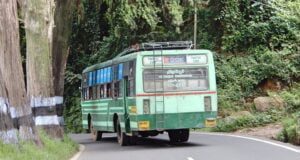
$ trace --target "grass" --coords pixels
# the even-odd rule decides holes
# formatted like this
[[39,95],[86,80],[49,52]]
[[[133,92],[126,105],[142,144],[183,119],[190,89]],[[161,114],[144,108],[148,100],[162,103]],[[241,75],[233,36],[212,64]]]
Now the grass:
[[0,142],[0,159],[3,160],[17,160],[21,159],[26,160],[41,160],[39,159],[48,160],[60,160],[69,159],[78,149],[78,145],[69,138],[66,134],[62,140],[52,139],[47,136],[44,132],[41,132],[40,135],[41,140],[43,144],[43,147],[39,147],[32,143],[22,143],[17,145],[5,144],[4,144]]

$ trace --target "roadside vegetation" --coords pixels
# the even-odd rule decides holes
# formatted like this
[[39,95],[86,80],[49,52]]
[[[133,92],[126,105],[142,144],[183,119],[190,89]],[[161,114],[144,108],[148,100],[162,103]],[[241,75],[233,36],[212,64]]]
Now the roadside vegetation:
[[298,145],[300,145],[300,92],[300,84],[294,84],[294,85],[285,89],[281,91],[275,92],[269,92],[270,97],[281,97],[284,103],[284,108],[276,109],[272,108],[264,112],[260,112],[256,110],[253,103],[248,103],[247,106],[238,107],[234,104],[231,106],[227,106],[227,109],[219,111],[221,116],[216,127],[208,130],[208,131],[223,132],[231,132],[236,131],[241,129],[257,127],[266,125],[272,123],[280,123],[283,127],[282,131],[278,133],[275,139],[285,142],[289,142]]
[[300,83],[293,88],[287,91],[280,92],[280,96],[283,97],[286,103],[286,107],[287,115],[283,120],[283,128],[282,132],[278,134],[277,139],[286,142],[288,142],[300,145]]
[[69,137],[65,135],[62,140],[58,139],[56,140],[46,135],[44,131],[40,131],[40,135],[42,146],[37,146],[36,144],[27,142],[16,144],[4,144],[0,142],[0,159],[3,160],[17,160],[21,159],[28,160],[39,160],[37,159],[44,160],[59,160],[68,159],[72,157],[78,150],[78,144],[72,141]]

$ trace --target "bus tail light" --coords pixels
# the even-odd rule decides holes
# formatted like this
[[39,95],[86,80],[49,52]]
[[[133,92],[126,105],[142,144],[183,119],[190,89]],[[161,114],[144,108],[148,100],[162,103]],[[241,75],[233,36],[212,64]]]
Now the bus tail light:
[[137,112],[137,107],[135,106],[129,106],[130,110],[129,110],[131,114],[136,114]]
[[150,122],[148,121],[140,121],[139,120],[138,125],[139,130],[149,130],[150,126]]
[[204,99],[204,103],[205,111],[211,111],[212,110],[211,103],[211,97],[209,96],[205,96]]
[[148,99],[144,99],[143,102],[143,113],[146,114],[150,114],[150,100]]

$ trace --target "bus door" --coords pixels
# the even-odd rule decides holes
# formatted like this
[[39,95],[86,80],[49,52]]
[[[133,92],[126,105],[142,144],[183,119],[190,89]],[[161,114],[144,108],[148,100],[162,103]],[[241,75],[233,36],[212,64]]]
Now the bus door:
[[129,86],[128,76],[124,76],[122,84],[123,86],[123,99],[124,113],[124,117],[125,125],[126,133],[130,132],[130,121],[128,111],[128,105],[127,101],[128,91],[128,84]]

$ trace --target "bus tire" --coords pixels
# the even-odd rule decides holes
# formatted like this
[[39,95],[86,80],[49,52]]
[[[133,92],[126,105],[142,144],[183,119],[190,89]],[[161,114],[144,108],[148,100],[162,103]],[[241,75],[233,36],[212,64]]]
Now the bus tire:
[[189,129],[182,129],[181,131],[180,142],[187,142],[189,138]]
[[132,136],[128,138],[130,138],[130,145],[136,145],[137,143],[138,137],[136,136]]
[[102,132],[95,129],[92,123],[93,122],[90,122],[90,126],[89,129],[90,127],[90,132],[92,135],[92,139],[95,141],[100,141],[102,138]]
[[139,133],[141,137],[145,138],[149,137],[149,134],[146,132],[141,132]]
[[129,144],[130,138],[130,137],[125,134],[125,133],[121,131],[121,128],[119,119],[117,119],[117,124],[116,128],[117,132],[117,137],[118,143],[122,146],[127,146]]
[[169,130],[168,133],[171,144],[172,143],[184,142],[188,141],[189,137],[189,129],[179,129],[177,130]]
[[88,129],[86,129],[86,133],[91,133],[91,117],[89,113],[87,117],[88,123]]

